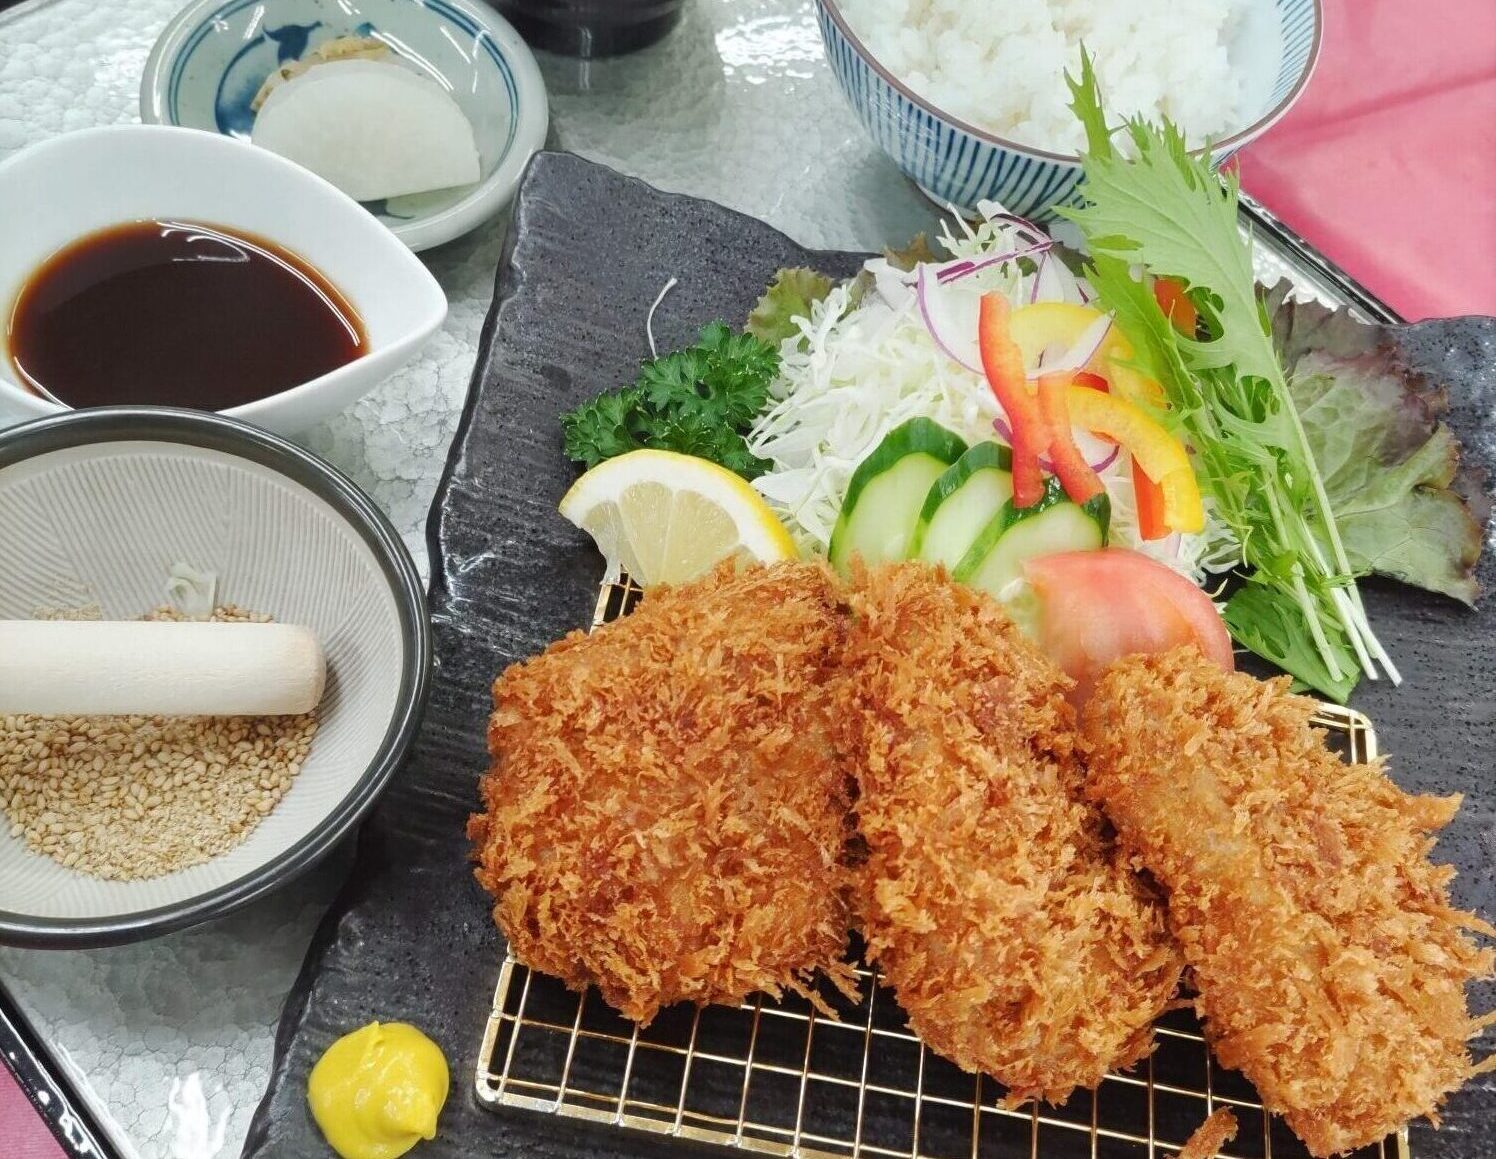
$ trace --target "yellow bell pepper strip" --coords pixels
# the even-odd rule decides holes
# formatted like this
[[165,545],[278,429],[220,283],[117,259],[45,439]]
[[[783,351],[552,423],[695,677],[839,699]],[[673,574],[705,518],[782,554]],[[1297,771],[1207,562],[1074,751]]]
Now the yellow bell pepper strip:
[[1073,440],[1072,427],[1067,405],[1067,392],[1072,387],[1072,376],[1068,373],[1040,375],[1037,389],[1039,408],[1050,435],[1048,452],[1054,471],[1069,498],[1077,504],[1083,504],[1103,492],[1105,488],[1094,470],[1085,459]]
[[1130,452],[1134,461],[1149,479],[1157,483],[1163,494],[1163,521],[1171,532],[1197,533],[1204,529],[1204,514],[1199,487],[1185,447],[1154,419],[1140,408],[1116,396],[1080,386],[1071,385],[1066,392],[1067,411],[1072,422],[1083,429],[1114,439]]
[[[1142,469],[1134,458],[1131,468],[1140,538],[1146,541],[1155,541],[1168,537],[1170,531],[1164,519],[1164,498],[1162,490]],[[1110,393],[1110,384],[1105,377],[1090,371],[1082,370],[1075,373],[1073,385]],[[1139,381],[1159,391],[1159,397],[1148,400],[1156,404],[1161,402],[1161,388],[1151,380],[1136,376]],[[1105,436],[1097,436],[1109,442],[1116,442]]]
[[[1064,302],[1040,302],[1012,309],[1009,324],[1010,335],[1022,353],[1025,368],[1035,367],[1041,352],[1050,347],[1070,348],[1103,316],[1096,307]],[[1120,328],[1113,326],[1084,370],[1106,379],[1111,384],[1111,391],[1127,401],[1143,406],[1161,407],[1165,403],[1162,387],[1132,367],[1133,349]],[[1184,305],[1190,305],[1187,298],[1182,298]]]
[[[1036,368],[1041,354],[1048,348],[1070,350],[1090,327],[1101,319],[1103,313],[1090,306],[1064,302],[1038,302],[1012,309],[1009,325],[1010,336],[1022,353],[1025,369]],[[1106,351],[1114,336],[1120,337],[1114,327],[1101,349]]]
[[981,298],[979,314],[979,348],[983,366],[989,385],[1006,415],[1012,434],[1012,465],[1013,501],[1015,508],[1022,509],[1036,504],[1045,492],[1039,458],[1049,446],[1048,433],[1036,399],[1028,390],[1023,354],[1009,332],[1010,305],[1005,295],[990,291]]

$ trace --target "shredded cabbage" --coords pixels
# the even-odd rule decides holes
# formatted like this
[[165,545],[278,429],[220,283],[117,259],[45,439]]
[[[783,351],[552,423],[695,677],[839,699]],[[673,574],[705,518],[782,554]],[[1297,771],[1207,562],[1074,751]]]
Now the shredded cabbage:
[[[872,286],[858,299],[851,286],[839,286],[796,322],[799,331],[782,342],[780,373],[771,388],[772,406],[756,421],[748,437],[749,450],[773,466],[753,484],[784,523],[802,551],[825,555],[853,471],[893,428],[915,416],[930,418],[971,443],[999,439],[992,423],[1003,414],[983,377],[961,365],[938,346],[921,316],[915,286],[918,273],[899,270],[880,257],[866,263]],[[1121,454],[1099,474],[1112,502],[1112,542],[1143,552],[1203,586],[1209,572],[1225,570],[1239,560],[1239,545],[1208,508],[1205,532],[1144,542],[1139,535],[1129,456]],[[1041,238],[1030,224],[1001,217],[1001,207],[983,203],[983,219],[973,224],[955,217],[956,230],[943,223],[940,243],[954,262],[1025,249]],[[1035,291],[1037,263],[1010,261],[987,267],[939,286],[947,312],[971,317],[973,332],[981,295],[994,290],[1005,293],[1016,306],[1029,303]],[[1063,278],[1045,277],[1040,300],[1086,301],[1089,289],[1067,271]]]

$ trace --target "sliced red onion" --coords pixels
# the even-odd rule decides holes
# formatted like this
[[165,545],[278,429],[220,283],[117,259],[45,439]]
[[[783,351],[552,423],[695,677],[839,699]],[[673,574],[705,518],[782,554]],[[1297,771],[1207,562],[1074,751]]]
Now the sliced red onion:
[[1102,472],[1115,463],[1120,452],[1120,445],[1100,438],[1079,428],[1075,428],[1072,433],[1073,439],[1082,455],[1096,472]]
[[[1098,473],[1112,466],[1120,452],[1120,446],[1116,444],[1106,444],[1085,432],[1073,430],[1072,435],[1092,469]],[[1010,447],[1013,442],[1012,430],[1005,418],[999,416],[993,420],[993,429]],[[1053,464],[1048,455],[1040,455],[1039,462],[1042,469],[1053,471]],[[1094,445],[1095,449],[1088,450],[1088,445]]]
[[1044,240],[1027,247],[997,255],[989,256],[979,260],[954,263],[940,270],[937,276],[939,281],[944,284],[960,280],[991,266],[1018,259],[1046,253],[1056,245],[1052,240]]
[[1055,279],[1061,287],[1060,300],[1085,304],[1077,279],[1063,261],[1057,259],[1052,265]]
[[1111,315],[1102,315],[1085,330],[1069,350],[1051,362],[1041,356],[1040,366],[1028,372],[1027,378],[1034,381],[1042,374],[1076,371],[1086,366],[1094,357],[1105,341],[1113,322]]
[[1110,447],[1109,453],[1099,461],[1091,463],[1092,469],[1099,473],[1113,465],[1117,458],[1120,452],[1120,446],[1115,444]]
[[988,200],[978,203],[978,210],[988,222],[1005,221],[1026,231],[1040,239],[1047,239],[1048,235],[1033,221],[1002,209],[999,203]]
[[1031,287],[1031,302],[1048,301],[1067,301],[1066,284],[1061,270],[1063,263],[1058,257],[1046,253],[1042,258]]
[[[975,359],[957,353],[957,347],[974,347],[974,343],[962,343],[954,336],[961,329],[954,325],[946,313],[949,303],[940,295],[938,286],[932,285],[928,277],[929,264],[920,264],[916,284],[916,294],[921,317],[937,347],[960,366],[974,373],[982,374],[979,349]],[[975,321],[967,330],[974,336],[976,332]],[[950,335],[950,340],[943,334],[943,330]]]

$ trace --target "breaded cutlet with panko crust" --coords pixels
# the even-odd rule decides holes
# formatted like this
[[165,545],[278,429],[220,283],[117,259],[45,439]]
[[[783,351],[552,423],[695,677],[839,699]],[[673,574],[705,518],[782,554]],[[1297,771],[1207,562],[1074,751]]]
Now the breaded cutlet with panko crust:
[[739,569],[730,561],[699,582],[651,591],[632,613],[589,634],[573,633],[532,660],[512,666],[497,679],[488,736],[493,765],[481,781],[485,811],[469,821],[480,883],[495,896],[494,916],[519,960],[579,990],[595,984],[608,1004],[642,1024],[672,1002],[736,1003],[755,992],[805,991],[819,970],[847,989],[855,978],[843,959],[849,928],[844,850],[848,821],[848,782],[829,735],[830,696],[845,630],[834,579],[823,566],[795,562]]
[[1494,932],[1482,921],[1451,906],[1447,888],[1454,870],[1430,863],[1431,834],[1452,819],[1460,799],[1407,795],[1385,775],[1379,762],[1349,765],[1330,752],[1310,722],[1316,702],[1290,693],[1288,677],[1267,681],[1222,671],[1188,648],[1118,661],[1101,678],[1082,715],[1089,767],[1088,794],[1108,813],[1125,845],[1167,890],[1169,923],[1193,972],[1207,1037],[1222,1065],[1242,1071],[1317,1157],[1376,1143],[1416,1116],[1433,1116],[1444,1096],[1477,1071],[1465,1045],[1480,1025],[1468,1013],[1465,984],[1492,972],[1492,951],[1478,948],[1464,931]]
[[852,611],[838,714],[841,741],[858,783],[858,830],[867,847],[856,897],[869,950],[925,1044],[968,1071],[982,1071],[1006,1085],[1011,1104],[1039,1097],[1055,1102],[1150,1053],[1153,1021],[1173,998],[1182,968],[1154,897],[1107,845],[1099,812],[1081,798],[1069,680],[1017,631],[996,600],[912,562],[856,572],[847,597]]

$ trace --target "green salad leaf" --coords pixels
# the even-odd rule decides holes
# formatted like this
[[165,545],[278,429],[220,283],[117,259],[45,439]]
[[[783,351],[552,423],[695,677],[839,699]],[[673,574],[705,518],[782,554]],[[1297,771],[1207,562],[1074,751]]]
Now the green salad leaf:
[[780,270],[748,316],[745,331],[777,349],[784,340],[795,336],[799,331],[793,320],[797,317],[809,317],[812,305],[830,294],[834,282],[828,277],[808,268],[786,268]]
[[[1086,130],[1084,207],[1063,211],[1083,230],[1092,259],[1087,275],[1134,349],[1139,366],[1162,384],[1169,406],[1168,421],[1190,443],[1202,489],[1240,542],[1249,583],[1227,620],[1238,640],[1327,694],[1342,699],[1356,679],[1356,667],[1375,677],[1379,667],[1397,681],[1397,671],[1369,626],[1326,485],[1274,344],[1267,314],[1257,295],[1250,246],[1238,232],[1238,189],[1235,176],[1217,177],[1206,159],[1190,155],[1181,131],[1166,120],[1158,127],[1136,117],[1124,124],[1128,150],[1118,149],[1106,121],[1091,60],[1083,53],[1080,78],[1068,78],[1075,112]],[[1134,270],[1179,281],[1200,315],[1194,335],[1178,333]],[[1318,672],[1302,660],[1306,649],[1318,657]]]
[[1491,506],[1478,479],[1460,465],[1460,448],[1450,429],[1439,420],[1448,406],[1443,392],[1403,365],[1378,328],[1359,322],[1344,309],[1333,311],[1316,303],[1294,303],[1283,286],[1269,295],[1273,330],[1290,376],[1290,386],[1335,511],[1348,558],[1357,572],[1374,572],[1472,604],[1479,593],[1474,575]]
[[645,362],[634,385],[600,396],[561,416],[566,456],[590,468],[605,460],[635,450],[647,448],[670,450],[711,460],[749,480],[763,473],[769,465],[749,452],[743,436],[769,399],[769,388],[779,368],[778,350],[750,334],[737,334],[719,320],[702,328],[695,345]]
[[1256,654],[1272,660],[1276,665],[1295,678],[1297,688],[1315,689],[1344,704],[1356,684],[1359,673],[1355,655],[1344,640],[1330,640],[1339,662],[1341,675],[1333,677],[1314,644],[1298,605],[1267,586],[1249,583],[1237,591],[1225,605],[1224,618],[1233,638]]
[[890,247],[884,249],[884,257],[893,268],[906,272],[914,271],[919,265],[926,263],[937,263],[943,260],[931,244],[926,233],[920,231],[905,246],[896,248]]

